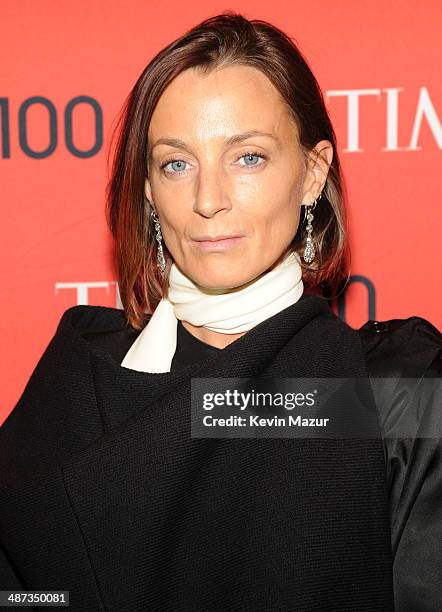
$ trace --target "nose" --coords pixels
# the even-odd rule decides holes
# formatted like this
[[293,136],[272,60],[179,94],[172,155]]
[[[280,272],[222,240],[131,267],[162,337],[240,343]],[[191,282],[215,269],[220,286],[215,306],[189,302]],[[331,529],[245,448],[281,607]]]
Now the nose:
[[205,217],[209,218],[213,216],[221,210],[227,210],[231,209],[231,204],[226,187],[226,177],[224,177],[220,168],[213,166],[206,166],[200,169],[196,189],[195,201],[194,206],[194,211]]

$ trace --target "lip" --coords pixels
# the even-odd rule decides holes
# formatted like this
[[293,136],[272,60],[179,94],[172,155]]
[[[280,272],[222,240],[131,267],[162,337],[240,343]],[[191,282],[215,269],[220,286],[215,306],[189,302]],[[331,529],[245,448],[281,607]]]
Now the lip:
[[218,251],[228,249],[238,244],[243,240],[244,236],[239,235],[235,236],[220,235],[213,237],[207,236],[203,236],[199,238],[194,240],[195,244],[200,248],[204,250],[214,250]]
[[227,234],[219,234],[214,236],[206,235],[202,235],[198,238],[194,238],[195,241],[219,241],[221,240],[242,237],[241,235]]

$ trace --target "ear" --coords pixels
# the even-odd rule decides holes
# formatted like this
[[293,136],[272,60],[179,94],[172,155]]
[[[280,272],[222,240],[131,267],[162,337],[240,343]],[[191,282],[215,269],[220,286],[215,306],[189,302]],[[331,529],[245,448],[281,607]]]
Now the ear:
[[150,182],[148,178],[146,178],[145,181],[145,187],[144,192],[146,197],[151,204],[152,206],[152,195]]
[[322,191],[325,185],[328,173],[333,157],[333,145],[327,140],[322,140],[315,146],[309,154],[307,162],[307,167],[303,185],[302,200],[302,204],[312,204]]

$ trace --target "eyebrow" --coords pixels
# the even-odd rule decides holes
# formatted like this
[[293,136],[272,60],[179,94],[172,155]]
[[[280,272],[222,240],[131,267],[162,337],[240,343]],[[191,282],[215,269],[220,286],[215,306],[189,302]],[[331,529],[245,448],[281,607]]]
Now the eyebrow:
[[[280,144],[280,139],[274,134],[257,130],[253,130],[234,135],[225,140],[225,145],[229,146],[240,143],[242,141],[253,137],[260,136],[268,137]],[[189,146],[183,141],[177,138],[171,138],[165,137],[157,140],[149,149],[149,154],[155,146],[162,144],[168,145],[172,147],[181,148],[191,153]]]

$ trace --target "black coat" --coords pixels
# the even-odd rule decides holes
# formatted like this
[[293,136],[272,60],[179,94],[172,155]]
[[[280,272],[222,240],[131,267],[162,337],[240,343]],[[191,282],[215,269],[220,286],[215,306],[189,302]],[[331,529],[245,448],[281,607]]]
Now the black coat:
[[393,611],[393,583],[396,610],[419,612],[442,610],[439,577],[441,573],[441,444],[436,438],[338,440],[288,439],[190,439],[188,405],[189,379],[194,376],[366,377],[392,377],[400,379],[391,396],[392,404],[378,407],[383,432],[394,431],[394,423],[420,406],[414,417],[418,427],[424,402],[428,413],[439,419],[439,408],[412,379],[441,376],[441,334],[421,317],[367,324],[357,332],[335,317],[323,299],[305,295],[298,303],[260,324],[215,357],[172,373],[153,374],[131,371],[119,365],[137,334],[126,326],[123,311],[105,307],[77,306],[67,310],[16,406],[0,430],[0,585],[2,589],[69,590],[71,610],[164,611],[268,610]]

